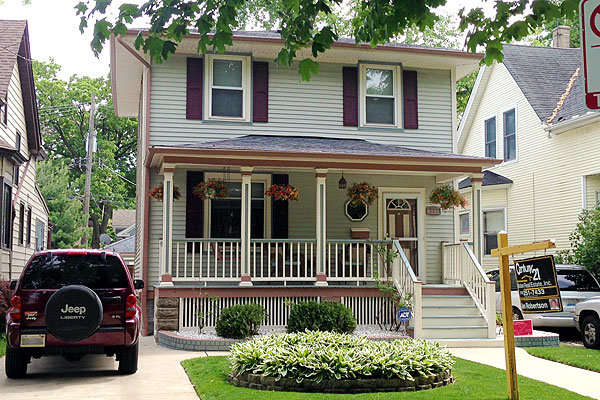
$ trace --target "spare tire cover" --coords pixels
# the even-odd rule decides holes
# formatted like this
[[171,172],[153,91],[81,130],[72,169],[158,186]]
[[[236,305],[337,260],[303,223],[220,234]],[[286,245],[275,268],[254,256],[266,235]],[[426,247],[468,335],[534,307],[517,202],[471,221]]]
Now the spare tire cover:
[[76,285],[72,285],[62,288],[52,295],[48,301],[45,308],[45,316],[47,328],[50,333],[60,339],[69,342],[76,342],[87,338],[97,331],[101,323],[103,315],[103,309],[101,301],[95,292],[84,286]]

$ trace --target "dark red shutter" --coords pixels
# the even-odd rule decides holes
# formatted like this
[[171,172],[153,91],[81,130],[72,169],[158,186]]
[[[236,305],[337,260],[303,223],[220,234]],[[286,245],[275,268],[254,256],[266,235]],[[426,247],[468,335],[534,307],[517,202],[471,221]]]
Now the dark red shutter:
[[268,62],[253,62],[253,122],[268,122],[268,98],[269,76],[269,66]]
[[403,88],[404,110],[404,129],[418,129],[418,102],[417,79],[417,71],[403,71]]
[[343,126],[358,126],[358,67],[343,67]]
[[203,59],[189,57],[191,58],[187,58],[187,75],[186,118],[189,119],[202,119],[203,79]]
[[204,179],[204,174],[200,171],[188,171],[187,174],[186,199],[186,238],[199,238],[203,237],[203,201],[195,195],[193,193],[193,188]]
[[[277,239],[288,239],[288,201],[272,201],[272,224],[271,237]],[[285,174],[272,174],[272,184],[289,184],[289,175]]]

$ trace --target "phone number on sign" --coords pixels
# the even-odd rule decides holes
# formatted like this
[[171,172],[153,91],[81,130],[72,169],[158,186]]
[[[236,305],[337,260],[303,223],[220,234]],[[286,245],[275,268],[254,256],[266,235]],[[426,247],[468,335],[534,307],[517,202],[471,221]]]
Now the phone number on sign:
[[532,289],[530,290],[523,290],[521,296],[524,297],[542,296],[545,295],[545,289]]

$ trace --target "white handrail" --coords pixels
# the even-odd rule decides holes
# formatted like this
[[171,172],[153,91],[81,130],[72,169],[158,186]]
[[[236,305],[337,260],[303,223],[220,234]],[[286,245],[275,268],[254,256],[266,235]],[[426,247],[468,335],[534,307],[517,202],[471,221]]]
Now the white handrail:
[[420,338],[423,336],[422,325],[422,281],[417,278],[398,240],[393,240],[394,250],[398,253],[398,257],[394,258],[392,269],[392,278],[397,290],[401,293],[411,293],[413,304],[413,310],[414,338]]
[[457,244],[442,244],[443,256],[443,278],[446,283],[453,282],[462,284],[472,298],[485,320],[488,326],[488,338],[496,338],[495,328],[496,320],[495,283],[490,281],[467,242]]

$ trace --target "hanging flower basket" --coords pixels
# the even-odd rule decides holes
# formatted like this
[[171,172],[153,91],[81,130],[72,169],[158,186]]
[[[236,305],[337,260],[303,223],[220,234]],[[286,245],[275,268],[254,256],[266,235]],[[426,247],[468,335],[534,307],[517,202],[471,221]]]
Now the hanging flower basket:
[[274,200],[279,201],[290,201],[299,199],[299,191],[295,187],[291,185],[281,184],[274,184],[266,190],[265,195],[267,196],[271,196]]
[[356,206],[363,202],[369,205],[377,199],[378,195],[376,187],[364,182],[362,183],[354,183],[348,190],[348,196],[352,205]]
[[222,199],[227,197],[227,189],[223,181],[219,180],[210,179],[207,181],[198,183],[193,189],[193,193],[201,199]]
[[429,203],[436,204],[440,205],[443,210],[447,210],[459,206],[464,209],[468,204],[468,203],[464,196],[452,187],[448,185],[443,185],[432,190],[429,196]]
[[[160,184],[152,188],[149,193],[150,196],[158,201],[163,201],[164,193],[164,188],[163,183],[160,183]],[[178,187],[177,186],[173,186],[173,200],[177,200],[181,198],[181,193]]]

